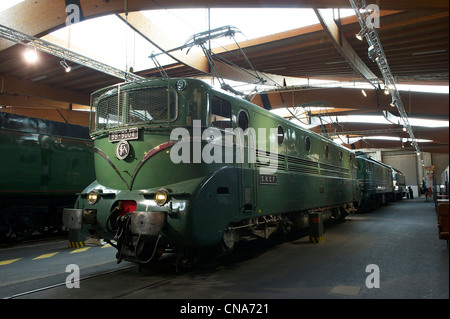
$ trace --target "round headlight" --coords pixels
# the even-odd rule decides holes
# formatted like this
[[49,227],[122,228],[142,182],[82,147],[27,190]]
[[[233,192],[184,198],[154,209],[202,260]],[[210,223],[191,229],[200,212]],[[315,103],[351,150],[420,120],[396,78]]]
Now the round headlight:
[[180,91],[184,90],[187,86],[187,82],[184,80],[178,80],[177,83],[177,87],[178,91]]
[[87,199],[89,204],[93,205],[98,201],[99,197],[98,192],[94,190],[92,191],[88,194],[88,195]]
[[168,201],[169,197],[168,192],[166,189],[159,189],[155,196],[155,201],[157,205],[161,206],[165,205]]

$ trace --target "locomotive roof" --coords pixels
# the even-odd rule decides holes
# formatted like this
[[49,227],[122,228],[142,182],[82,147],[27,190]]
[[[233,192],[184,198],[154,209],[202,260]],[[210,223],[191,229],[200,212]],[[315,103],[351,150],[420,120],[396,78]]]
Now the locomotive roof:
[[[334,141],[312,131],[302,127],[290,121],[259,106],[251,102],[240,97],[236,96],[224,91],[220,91],[210,85],[206,83],[210,90],[226,95],[231,98],[242,103],[247,107],[253,111],[265,116],[271,118],[292,128],[298,130],[300,130],[306,134],[307,134],[328,143],[332,144],[337,147],[345,150],[351,152],[355,152],[346,147],[336,143]],[[192,80],[200,81],[201,80],[193,79]]]
[[60,136],[83,139],[89,139],[89,131],[88,127],[72,124],[64,123],[32,117],[8,113],[0,112],[0,128],[30,133]]
[[356,154],[356,158],[364,159],[364,160],[375,163],[390,169],[392,170],[396,170],[393,167],[378,160],[373,158],[367,154],[363,152],[359,151],[357,151]]
[[276,121],[297,130],[300,130],[306,134],[307,134],[348,152],[354,152],[346,147],[336,143],[334,141],[312,131],[304,128],[286,119],[242,98],[231,94],[223,90],[220,90],[212,86],[203,80],[192,78],[163,78],[159,77],[159,78],[146,79],[133,82],[126,82],[110,86],[92,93],[91,97],[97,95],[102,91],[106,93],[110,90],[114,90],[119,86],[123,89],[132,89],[142,87],[149,87],[150,83],[156,86],[171,83],[175,83],[179,80],[185,80],[191,83],[198,83],[208,91],[212,91],[237,103],[240,103],[253,112],[259,113],[261,115],[271,118]]

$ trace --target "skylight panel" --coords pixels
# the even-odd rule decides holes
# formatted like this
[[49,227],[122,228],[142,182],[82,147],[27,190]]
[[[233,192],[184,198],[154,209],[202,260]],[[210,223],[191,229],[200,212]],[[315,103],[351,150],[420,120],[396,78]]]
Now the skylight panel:
[[26,0],[11,0],[5,1],[5,0],[0,2],[0,12],[4,11]]

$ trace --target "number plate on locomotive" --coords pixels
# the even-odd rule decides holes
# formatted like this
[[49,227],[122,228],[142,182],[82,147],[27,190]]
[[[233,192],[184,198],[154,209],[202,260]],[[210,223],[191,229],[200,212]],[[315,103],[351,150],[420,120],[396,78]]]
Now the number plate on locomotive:
[[126,129],[109,132],[109,142],[116,142],[122,140],[134,140],[138,139],[139,135],[139,131],[138,128],[128,128]]
[[268,185],[276,185],[277,183],[277,175],[271,174],[260,174],[259,177],[259,184]]

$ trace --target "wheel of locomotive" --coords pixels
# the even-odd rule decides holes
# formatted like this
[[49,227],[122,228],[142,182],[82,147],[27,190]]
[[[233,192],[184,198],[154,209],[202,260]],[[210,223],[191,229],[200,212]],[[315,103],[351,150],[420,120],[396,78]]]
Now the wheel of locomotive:
[[24,240],[30,237],[34,233],[35,229],[31,214],[24,213],[22,214],[17,214],[11,218],[9,220],[8,230],[6,234],[7,241],[14,241],[16,242]]
[[339,217],[337,218],[338,222],[340,222],[342,223],[346,221],[346,218],[349,214],[349,209],[346,204],[345,206],[338,207],[339,213]]
[[10,226],[5,226],[1,228],[3,229],[2,230],[0,234],[0,242],[6,242],[10,241],[10,238],[13,230],[12,229]]
[[292,231],[293,227],[293,223],[288,217],[284,217],[281,222],[280,227],[281,225],[281,230],[284,235],[289,235]]
[[228,230],[228,229],[224,231],[224,232],[221,243],[222,250],[225,252],[229,252],[233,251],[236,241],[235,237],[234,232],[233,230]]

